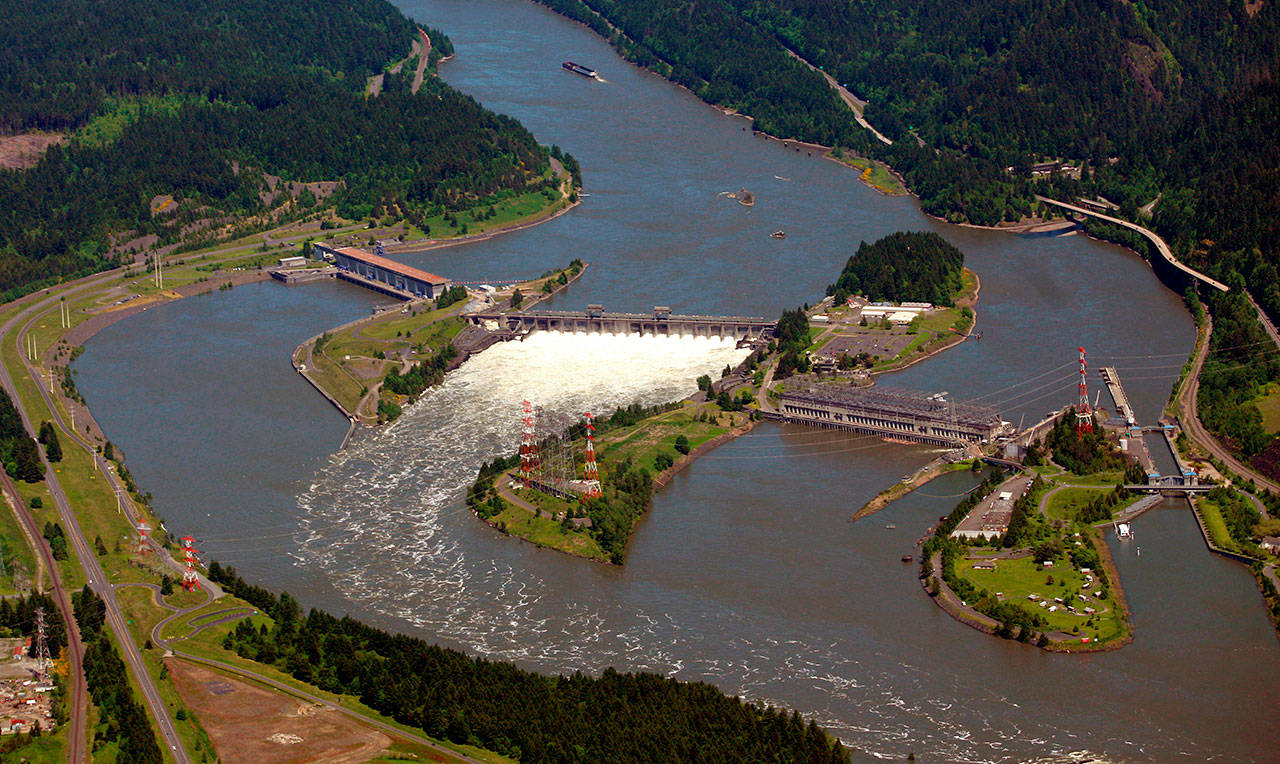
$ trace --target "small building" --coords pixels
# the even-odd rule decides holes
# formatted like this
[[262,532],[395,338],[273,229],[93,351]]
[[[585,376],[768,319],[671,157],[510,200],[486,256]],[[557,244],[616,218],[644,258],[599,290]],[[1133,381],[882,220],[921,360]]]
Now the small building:
[[1265,551],[1273,555],[1280,556],[1280,536],[1267,536],[1262,539],[1259,546]]
[[992,571],[996,570],[997,564],[996,559],[983,559],[974,563],[973,568],[975,570],[987,570]]
[[300,256],[290,256],[286,257],[280,258],[278,262],[280,268],[290,268],[303,267],[306,263],[307,258]]

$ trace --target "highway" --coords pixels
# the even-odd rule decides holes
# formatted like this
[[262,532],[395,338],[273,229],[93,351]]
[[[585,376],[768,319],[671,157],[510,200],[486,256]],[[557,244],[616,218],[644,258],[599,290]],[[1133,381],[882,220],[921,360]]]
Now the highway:
[[1060,207],[1078,213],[1094,217],[1129,229],[1139,233],[1154,243],[1162,258],[1179,270],[1224,292],[1230,291],[1226,285],[1191,268],[1177,259],[1163,239],[1148,229],[1125,220],[1100,213],[1084,207],[1063,202],[1039,195],[1035,195],[1036,199],[1042,202]]
[[[66,534],[82,566],[90,586],[106,603],[106,618],[125,654],[124,658],[143,695],[149,711],[156,720],[170,754],[178,764],[191,764],[189,759],[152,677],[148,672],[129,631],[95,551],[85,538],[75,514],[58,480],[56,471],[41,452],[41,458],[44,463],[46,484],[53,499]],[[35,302],[0,326],[0,337],[5,336],[22,320],[24,329],[41,313],[53,307],[61,298],[75,294],[119,275],[121,271],[115,270],[82,279],[69,289]],[[38,429],[21,401],[7,365],[0,363],[0,382],[11,396],[29,433]],[[58,410],[50,404],[54,417],[65,432],[74,432],[61,423]],[[15,347],[22,353],[22,331],[15,338]],[[40,376],[23,358],[33,379],[39,380]],[[82,752],[84,735],[82,729],[78,744]],[[48,397],[41,386],[42,395]]]

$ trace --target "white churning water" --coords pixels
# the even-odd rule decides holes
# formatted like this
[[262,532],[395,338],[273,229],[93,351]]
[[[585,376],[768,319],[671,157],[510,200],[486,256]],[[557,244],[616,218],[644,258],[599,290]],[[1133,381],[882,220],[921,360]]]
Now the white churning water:
[[[490,559],[468,559],[470,546],[458,541],[476,530],[466,526],[477,522],[462,502],[481,462],[514,452],[519,442],[523,399],[565,419],[587,412],[609,414],[618,406],[661,403],[681,399],[696,390],[696,377],[739,363],[749,351],[736,348],[733,339],[537,332],[524,341],[501,343],[473,357],[439,387],[428,391],[391,426],[339,453],[298,499],[304,514],[300,562],[321,567],[343,593],[366,608],[400,617],[482,651],[514,657],[528,647],[528,632],[539,627],[520,618],[529,592],[538,588],[530,573]],[[508,640],[512,631],[524,631],[525,640]]]

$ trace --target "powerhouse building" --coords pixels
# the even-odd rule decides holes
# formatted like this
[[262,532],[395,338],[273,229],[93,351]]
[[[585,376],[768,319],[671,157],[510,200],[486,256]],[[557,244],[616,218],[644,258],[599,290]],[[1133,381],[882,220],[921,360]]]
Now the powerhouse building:
[[814,384],[801,389],[785,391],[780,397],[779,411],[786,421],[845,429],[863,433],[939,445],[958,445],[988,442],[1005,433],[1007,426],[993,408],[946,400],[941,395],[874,387],[856,387],[849,385]]

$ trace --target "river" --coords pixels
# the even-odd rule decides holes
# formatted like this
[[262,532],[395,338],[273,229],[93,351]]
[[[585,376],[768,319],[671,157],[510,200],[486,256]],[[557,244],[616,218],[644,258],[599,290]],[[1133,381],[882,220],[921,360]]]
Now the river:
[[[544,670],[644,669],[713,682],[727,691],[782,704],[812,715],[867,757],[925,755],[932,760],[1198,759],[1266,760],[1280,743],[1280,734],[1261,712],[1280,702],[1280,649],[1246,569],[1207,554],[1186,505],[1171,501],[1138,520],[1135,542],[1111,541],[1134,614],[1136,640],[1122,651],[1082,657],[1052,655],[973,632],[936,609],[898,557],[972,485],[967,474],[945,477],[867,521],[848,522],[849,514],[881,488],[932,457],[934,450],[767,423],[696,462],[656,496],[652,513],[640,523],[622,569],[580,561],[500,536],[471,517],[461,503],[471,467],[516,445],[516,403],[528,396],[567,415],[639,397],[657,401],[692,388],[693,371],[717,369],[733,357],[714,343],[657,346],[632,338],[551,338],[542,346],[494,348],[465,366],[389,429],[335,456],[346,425],[292,370],[287,356],[298,341],[368,311],[375,298],[348,285],[255,285],[157,307],[102,331],[76,363],[79,387],[170,528],[201,538],[204,551],[236,565],[247,577],[321,606],[458,647]],[[1089,349],[1091,391],[1100,365],[1116,365],[1141,422],[1154,422],[1194,341],[1193,325],[1180,300],[1132,253],[1078,236],[1031,239],[933,222],[911,199],[880,196],[836,164],[758,137],[688,93],[625,63],[587,29],[519,0],[432,0],[401,3],[409,15],[449,33],[458,51],[440,76],[581,160],[587,197],[571,212],[545,224],[479,243],[403,256],[407,262],[458,280],[504,280],[535,275],[579,256],[593,265],[557,302],[567,308],[601,301],[607,308],[764,315],[820,297],[858,243],[900,230],[935,230],[959,246],[983,281],[977,327],[984,335],[882,381],[994,404],[1014,424],[1074,399],[1076,347]],[[604,83],[565,73],[563,59],[596,67]],[[757,196],[753,209],[716,196],[744,187]]]

